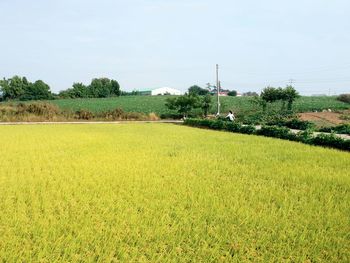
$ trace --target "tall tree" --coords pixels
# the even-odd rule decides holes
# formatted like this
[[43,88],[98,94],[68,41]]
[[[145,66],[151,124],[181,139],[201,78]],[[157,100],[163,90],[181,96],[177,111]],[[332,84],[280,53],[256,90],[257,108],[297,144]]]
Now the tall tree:
[[201,88],[201,87],[197,85],[195,85],[191,86],[188,90],[189,94],[194,95],[205,95],[209,93],[209,90]]
[[209,94],[206,95],[201,99],[200,106],[203,112],[203,114],[206,118],[212,105],[212,96]]
[[272,103],[277,101],[281,101],[282,103],[282,110],[286,109],[285,108],[285,105],[287,102],[287,106],[288,110],[292,110],[292,105],[296,98],[300,97],[300,96],[296,90],[291,86],[287,86],[286,88],[280,88],[282,87],[277,88],[271,87],[267,87],[261,92],[260,99],[265,102],[265,109],[266,107],[266,103]]
[[119,81],[113,80],[111,80],[111,94],[115,95],[116,96],[120,96],[121,94],[120,86],[118,82]]
[[284,99],[287,103],[287,108],[288,110],[292,110],[292,105],[295,100],[300,97],[299,93],[295,90],[295,88],[291,86],[287,86],[283,91],[283,95]]
[[200,103],[199,98],[197,95],[189,94],[187,95],[183,95],[178,97],[172,98],[167,98],[166,102],[166,106],[170,109],[172,110],[176,110],[185,117],[189,114],[192,109],[200,107]]
[[25,78],[25,82],[24,83],[24,79],[18,76],[15,76],[9,79],[4,79],[0,81],[0,85],[4,100],[11,99],[17,99],[25,93],[25,89],[28,84]]

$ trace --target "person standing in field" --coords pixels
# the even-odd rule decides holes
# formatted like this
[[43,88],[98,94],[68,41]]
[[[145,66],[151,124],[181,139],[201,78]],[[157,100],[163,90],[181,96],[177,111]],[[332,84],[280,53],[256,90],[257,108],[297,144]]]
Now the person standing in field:
[[225,117],[228,119],[233,122],[235,119],[235,117],[232,111],[230,110],[227,116]]

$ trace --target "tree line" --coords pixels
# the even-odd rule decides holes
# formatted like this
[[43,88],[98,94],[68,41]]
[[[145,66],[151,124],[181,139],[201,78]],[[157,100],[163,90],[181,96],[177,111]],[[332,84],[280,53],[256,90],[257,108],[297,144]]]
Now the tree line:
[[0,100],[47,100],[61,98],[103,98],[107,97],[120,96],[121,92],[119,83],[115,80],[107,78],[94,78],[88,86],[81,83],[74,83],[71,88],[61,91],[57,94],[51,92],[50,86],[42,80],[37,80],[34,82],[30,82],[26,77],[14,76],[14,77],[0,80]]
[[121,92],[119,83],[115,80],[107,78],[94,78],[89,85],[85,85],[81,83],[73,83],[72,88],[59,92],[59,98],[102,98],[120,96]]
[[[186,118],[193,109],[202,109],[203,116],[207,116],[212,106],[212,97],[209,91],[205,89],[203,89],[198,86],[193,86],[188,89],[188,92],[184,95],[172,98],[167,98],[165,106],[171,110],[175,110]],[[262,106],[264,112],[266,110],[267,106],[272,103],[281,101],[282,105],[281,112],[288,112],[292,111],[292,107],[293,103],[296,99],[300,97],[299,93],[292,86],[288,86],[284,88],[279,87],[277,88],[271,87],[267,87],[261,91],[260,97],[257,93],[252,94],[253,97],[252,102],[256,103]],[[204,92],[204,90],[208,91],[209,92]]]
[[267,105],[278,101],[282,102],[282,106],[281,110],[285,110],[287,105],[287,110],[291,111],[293,102],[299,97],[300,97],[299,93],[290,85],[284,88],[279,87],[277,88],[271,87],[267,87],[261,92],[259,100],[257,100],[260,105],[262,105],[264,111],[265,110],[266,110]]
[[51,93],[49,85],[42,80],[38,80],[33,83],[27,80],[27,78],[25,77],[14,76],[14,77],[7,79],[0,80],[0,92],[1,92],[0,96],[2,100],[18,99],[21,100],[35,100],[33,99],[39,100],[43,99],[44,100],[53,98],[53,94]]

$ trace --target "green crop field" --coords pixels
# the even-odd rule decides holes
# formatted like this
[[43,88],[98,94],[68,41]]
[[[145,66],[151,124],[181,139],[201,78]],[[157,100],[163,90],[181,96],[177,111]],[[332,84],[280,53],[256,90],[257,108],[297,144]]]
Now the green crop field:
[[0,126],[2,144],[0,150],[0,262],[236,262],[350,262],[350,153],[275,139],[192,128],[170,124],[140,124],[98,125],[89,124],[85,125],[44,125]]
[[[173,113],[166,108],[165,103],[167,96],[121,96],[123,97],[113,98],[87,99],[66,99],[49,101],[59,106],[60,108],[74,110],[85,109],[94,112],[99,112],[114,109],[118,107],[128,112],[138,112],[164,114]],[[330,97],[324,96],[322,97],[300,97],[295,103],[295,110],[299,112],[303,112],[326,109],[330,108],[334,110],[338,110],[350,108],[350,105],[336,100],[336,97]],[[251,103],[252,97],[221,97],[222,111],[227,113],[229,109],[236,111],[245,111],[257,109],[257,106]],[[210,112],[215,113],[216,105],[216,98],[213,97],[214,104]]]

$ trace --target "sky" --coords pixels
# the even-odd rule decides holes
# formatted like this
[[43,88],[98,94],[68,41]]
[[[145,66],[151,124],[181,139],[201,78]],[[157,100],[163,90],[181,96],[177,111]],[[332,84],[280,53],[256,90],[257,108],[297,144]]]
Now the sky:
[[215,65],[219,63],[219,75],[222,88],[243,92],[252,91],[260,92],[266,86],[286,86],[292,78],[294,87],[303,95],[324,94],[337,94],[350,92],[350,0],[177,0],[30,0],[0,0],[0,77],[10,78],[14,75],[26,76],[30,81],[41,79],[48,83],[54,92],[70,88],[75,81],[89,84],[92,78],[106,77],[118,80],[122,89],[126,91],[150,89],[165,86],[176,88],[185,91],[192,85],[196,84],[204,87],[208,83],[215,84]]

